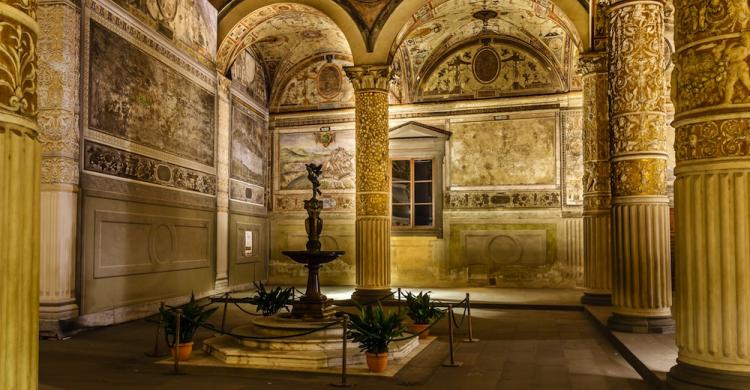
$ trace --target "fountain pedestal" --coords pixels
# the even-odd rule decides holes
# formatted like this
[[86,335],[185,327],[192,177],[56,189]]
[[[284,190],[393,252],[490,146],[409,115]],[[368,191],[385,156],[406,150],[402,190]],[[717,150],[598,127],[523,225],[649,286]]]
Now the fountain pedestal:
[[320,292],[319,269],[321,265],[334,260],[345,253],[342,251],[311,251],[283,251],[282,253],[298,263],[304,264],[308,270],[308,277],[305,295],[301,297],[298,301],[294,302],[291,314],[291,318],[317,320],[333,318],[335,312],[333,309],[333,300],[329,299]]

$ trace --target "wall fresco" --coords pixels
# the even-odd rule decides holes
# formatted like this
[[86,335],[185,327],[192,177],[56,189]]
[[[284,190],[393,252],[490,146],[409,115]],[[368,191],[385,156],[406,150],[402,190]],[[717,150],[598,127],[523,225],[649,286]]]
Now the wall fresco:
[[92,21],[90,33],[88,119],[90,128],[149,147],[196,161],[209,166],[214,166],[214,95],[193,83],[173,69],[138,49],[127,41]]
[[216,193],[216,176],[208,174],[161,161],[137,154],[113,148],[108,146],[86,141],[85,146],[84,169],[94,172],[156,184],[169,187],[213,195]]
[[158,32],[174,42],[177,46],[204,62],[212,63],[216,54],[217,30],[217,10],[206,0],[112,0],[117,4]]
[[230,178],[263,187],[265,185],[266,149],[266,132],[267,126],[265,120],[261,118],[235,101],[233,104],[232,115],[231,157]]
[[321,189],[326,190],[336,189],[341,190],[355,189],[354,159],[355,155],[355,144],[353,131],[337,131],[333,132],[282,133],[279,137],[279,190],[299,190],[311,188],[304,165],[311,162],[323,165],[323,174],[320,179],[321,183]]
[[555,184],[556,174],[556,117],[551,117],[540,118],[461,123],[452,123],[450,129],[453,133],[450,143],[452,152],[451,163],[451,185],[472,187],[479,186],[522,185],[548,185]]
[[241,54],[237,58],[231,69],[232,80],[234,85],[244,93],[257,102],[263,105],[267,104],[267,83],[263,67],[256,57],[250,51],[246,50]]

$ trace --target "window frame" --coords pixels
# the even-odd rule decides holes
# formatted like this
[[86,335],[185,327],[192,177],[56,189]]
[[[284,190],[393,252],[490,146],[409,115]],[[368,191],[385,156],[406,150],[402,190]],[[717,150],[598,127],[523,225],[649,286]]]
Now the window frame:
[[[395,231],[424,231],[431,232],[436,229],[436,182],[435,177],[436,171],[435,167],[436,157],[392,157],[389,159],[392,170],[394,161],[409,161],[409,201],[408,205],[410,210],[409,217],[409,225],[396,225],[392,223],[391,228]],[[431,195],[431,203],[422,202],[417,204],[415,197],[415,185],[419,183],[430,183]],[[427,205],[431,207],[431,225],[415,225],[416,206]],[[430,165],[431,171],[430,180],[416,180],[415,161],[430,161]],[[392,193],[394,183],[405,183],[408,181],[402,180],[395,181],[392,177],[391,186],[391,218],[393,218],[393,206],[403,206],[407,203],[394,203]]]

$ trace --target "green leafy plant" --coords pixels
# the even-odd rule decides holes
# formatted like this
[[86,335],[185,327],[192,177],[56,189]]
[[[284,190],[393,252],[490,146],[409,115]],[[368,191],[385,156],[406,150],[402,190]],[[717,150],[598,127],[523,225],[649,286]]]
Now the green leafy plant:
[[404,319],[402,314],[396,312],[386,313],[381,305],[378,301],[377,306],[372,305],[362,306],[358,305],[360,313],[350,317],[351,328],[348,332],[347,337],[358,343],[361,351],[378,354],[384,353],[388,352],[388,345],[394,339],[403,335],[406,328],[403,322]]
[[406,297],[407,311],[407,315],[413,320],[415,324],[428,324],[435,318],[442,315],[442,313],[431,300],[429,292],[426,293],[420,292],[416,295],[408,291]]
[[[191,342],[198,328],[208,320],[208,318],[219,308],[207,308],[211,304],[201,305],[196,301],[193,293],[191,293],[191,297],[189,302],[181,307],[182,312],[180,320],[180,332],[179,343],[187,343]],[[176,332],[176,307],[164,306],[159,309],[161,317],[161,325],[165,331],[165,335],[169,344],[170,337],[174,341]]]
[[278,313],[281,309],[286,307],[289,303],[293,293],[293,287],[282,289],[281,287],[277,287],[271,290],[267,290],[262,282],[254,283],[257,291],[253,299],[256,305],[256,311],[260,312],[265,316],[270,316]]

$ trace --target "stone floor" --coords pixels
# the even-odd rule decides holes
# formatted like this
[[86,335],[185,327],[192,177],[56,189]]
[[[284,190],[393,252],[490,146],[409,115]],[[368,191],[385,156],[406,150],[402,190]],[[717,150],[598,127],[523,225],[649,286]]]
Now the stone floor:
[[[366,377],[349,377],[355,388],[376,389],[411,387],[426,389],[586,389],[649,389],[647,385],[615,350],[584,311],[553,311],[477,309],[473,311],[475,336],[482,340],[477,343],[459,343],[455,358],[464,365],[457,368],[441,367],[440,363],[448,357],[447,328],[445,320],[433,329],[439,338],[392,378]],[[170,367],[155,364],[156,359],[143,355],[153,347],[154,325],[141,320],[116,326],[87,331],[65,341],[43,340],[40,345],[40,389],[127,389],[140,388],[179,389],[204,389],[213,388],[222,390],[259,388],[278,389],[326,389],[340,378],[329,374],[301,373],[261,370],[206,367],[184,367],[184,376],[169,375]],[[247,322],[247,316],[232,308],[228,316],[228,328]],[[210,333],[202,330],[197,336],[198,340],[210,337]],[[213,322],[221,319],[217,314]]]

